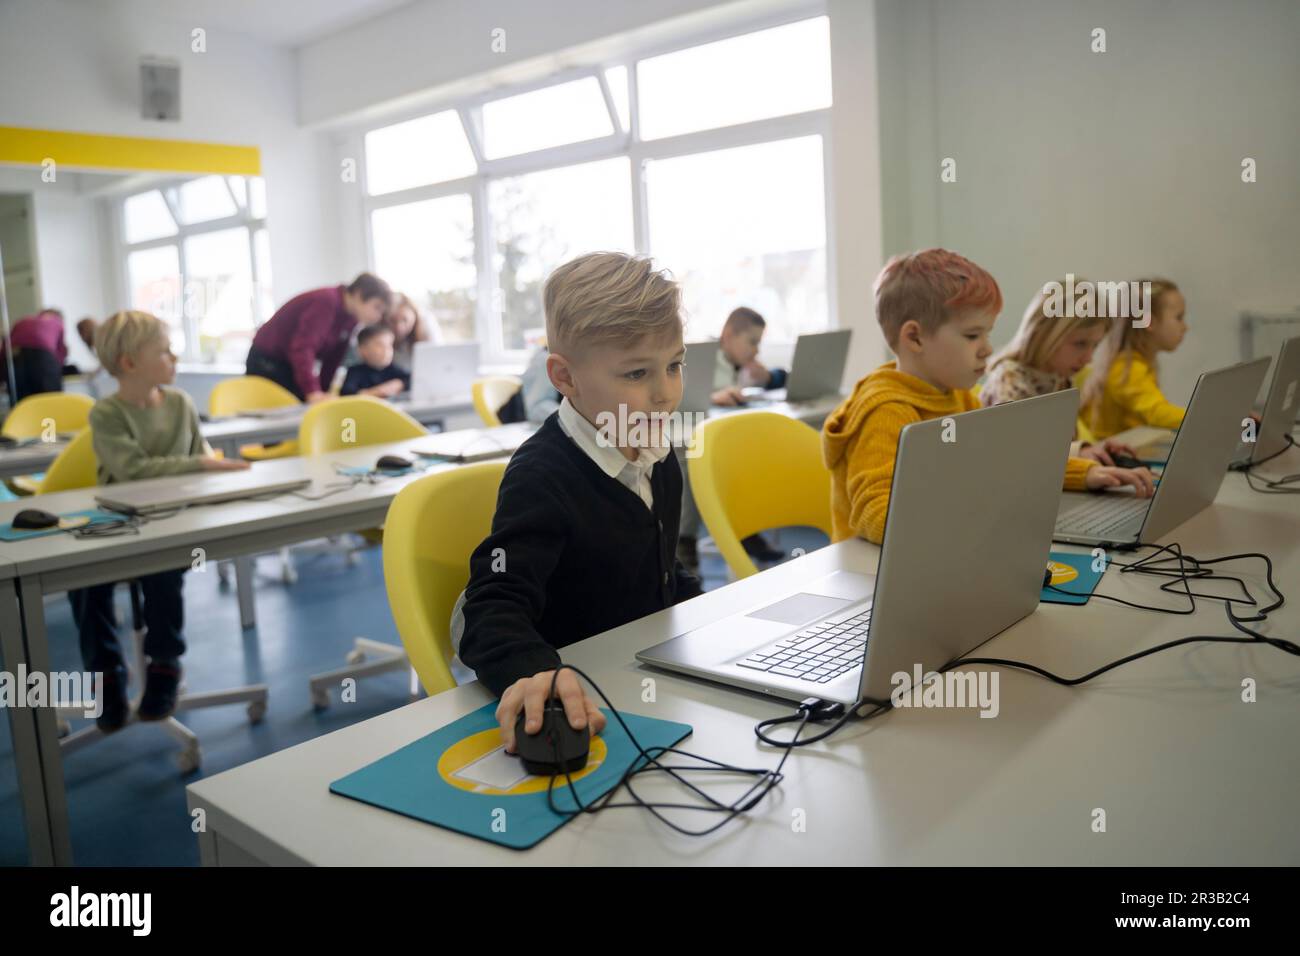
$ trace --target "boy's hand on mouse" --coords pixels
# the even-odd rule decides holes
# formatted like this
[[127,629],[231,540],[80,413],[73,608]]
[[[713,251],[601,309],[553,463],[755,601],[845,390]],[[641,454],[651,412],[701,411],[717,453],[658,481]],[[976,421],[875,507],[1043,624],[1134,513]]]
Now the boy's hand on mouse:
[[[543,709],[556,671],[548,670],[517,681],[503,693],[496,713],[506,751],[512,754],[516,752],[515,727],[520,711],[525,713],[525,733],[536,733],[541,729]],[[589,725],[592,733],[602,732],[607,721],[595,702],[583,692],[577,675],[571,670],[565,669],[555,679],[555,695],[563,703],[570,726],[578,730]]]
[[1138,497],[1151,497],[1154,492],[1155,481],[1152,472],[1146,468],[1129,469],[1097,465],[1087,471],[1085,481],[1087,488],[1093,491],[1099,491],[1129,485],[1133,486]]
[[711,400],[714,405],[723,406],[736,406],[744,403],[744,398],[743,393],[740,388],[734,386],[730,386],[718,390],[712,393]]
[[762,364],[756,360],[743,367],[741,374],[746,383],[754,386],[766,388],[771,383],[772,373]]
[[204,471],[212,471],[216,472],[246,470],[250,467],[250,463],[244,460],[236,459],[220,459],[208,456],[202,456],[200,460]]

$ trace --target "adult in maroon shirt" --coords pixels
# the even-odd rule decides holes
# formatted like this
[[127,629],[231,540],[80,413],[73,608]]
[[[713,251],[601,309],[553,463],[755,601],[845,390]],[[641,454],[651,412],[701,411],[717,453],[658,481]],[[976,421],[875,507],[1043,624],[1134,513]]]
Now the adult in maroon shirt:
[[[392,292],[384,280],[364,272],[349,285],[318,289],[300,294],[283,305],[257,332],[252,342],[247,361],[247,374],[268,378],[290,391],[301,400],[316,402],[326,398],[333,378],[344,357],[354,329],[358,324],[365,326],[380,322],[392,302]],[[318,359],[320,364],[319,375],[314,365]]]
[[[44,309],[36,314],[22,318],[11,327],[10,340],[13,348],[14,386],[17,401],[34,394],[62,391],[64,371],[75,372],[75,368],[66,366],[68,354],[65,342],[64,317],[59,309]],[[8,364],[4,342],[0,339],[0,380],[7,380]]]

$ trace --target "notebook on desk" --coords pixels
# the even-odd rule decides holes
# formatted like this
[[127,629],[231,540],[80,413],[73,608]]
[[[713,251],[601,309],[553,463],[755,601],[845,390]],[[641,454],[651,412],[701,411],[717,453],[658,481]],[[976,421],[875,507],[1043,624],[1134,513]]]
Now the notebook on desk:
[[460,463],[468,463],[510,456],[540,427],[533,423],[521,422],[490,429],[448,432],[432,435],[418,447],[411,449],[411,453],[420,457]]

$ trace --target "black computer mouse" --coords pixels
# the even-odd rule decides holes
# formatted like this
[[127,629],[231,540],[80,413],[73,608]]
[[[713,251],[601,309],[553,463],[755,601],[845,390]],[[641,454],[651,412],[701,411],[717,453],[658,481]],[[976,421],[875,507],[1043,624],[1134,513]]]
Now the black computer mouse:
[[17,513],[12,520],[12,528],[22,530],[38,530],[57,526],[60,520],[58,515],[42,510],[34,509],[25,509]]
[[400,455],[391,454],[382,456],[378,461],[376,465],[377,469],[383,471],[400,471],[413,467],[413,461]]
[[586,766],[590,744],[590,728],[575,730],[570,725],[563,704],[557,699],[548,701],[543,711],[541,728],[535,735],[525,732],[525,712],[521,711],[517,720],[515,730],[516,750],[526,770],[531,774],[549,776],[579,771]]
[[1144,463],[1140,460],[1126,455],[1119,454],[1115,454],[1111,456],[1116,467],[1130,469],[1134,469],[1144,467]]

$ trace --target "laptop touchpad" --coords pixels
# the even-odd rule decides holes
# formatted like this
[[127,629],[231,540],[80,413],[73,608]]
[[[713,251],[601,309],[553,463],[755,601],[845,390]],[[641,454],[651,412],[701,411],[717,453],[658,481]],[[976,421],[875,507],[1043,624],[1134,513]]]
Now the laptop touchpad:
[[773,604],[750,613],[747,617],[773,621],[786,624],[797,625],[827,616],[851,603],[852,600],[800,592]]

